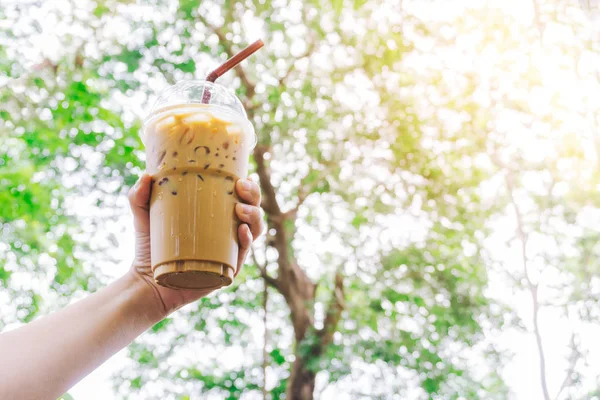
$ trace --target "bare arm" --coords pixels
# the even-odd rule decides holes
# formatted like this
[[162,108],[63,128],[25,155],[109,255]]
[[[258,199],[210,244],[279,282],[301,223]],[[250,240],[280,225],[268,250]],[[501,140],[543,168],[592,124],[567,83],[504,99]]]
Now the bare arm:
[[96,293],[66,308],[18,329],[0,335],[0,377],[0,399],[56,399],[106,360],[163,317],[162,311],[157,307],[152,288],[139,277],[129,273]]
[[[149,203],[151,187],[151,177],[145,174],[130,191],[129,198],[134,220],[136,239],[135,257],[131,269],[126,275],[92,295],[59,311],[13,331],[0,334],[0,399],[38,400],[55,399],[154,324],[178,308],[208,294],[209,290],[175,290],[156,285],[152,277],[150,259]],[[241,222],[238,232],[240,251],[237,271],[239,271],[252,242],[262,231],[263,224],[260,215],[260,192],[256,183],[241,179],[236,185],[238,196],[250,207],[236,206],[236,212]]]

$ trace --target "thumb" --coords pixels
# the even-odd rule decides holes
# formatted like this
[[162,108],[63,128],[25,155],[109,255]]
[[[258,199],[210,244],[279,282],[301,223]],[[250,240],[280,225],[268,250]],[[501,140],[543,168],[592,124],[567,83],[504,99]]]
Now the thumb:
[[149,206],[152,183],[152,177],[145,172],[130,190],[128,194],[128,197],[131,209],[134,219],[134,227],[137,232],[148,233],[150,229],[149,218]]

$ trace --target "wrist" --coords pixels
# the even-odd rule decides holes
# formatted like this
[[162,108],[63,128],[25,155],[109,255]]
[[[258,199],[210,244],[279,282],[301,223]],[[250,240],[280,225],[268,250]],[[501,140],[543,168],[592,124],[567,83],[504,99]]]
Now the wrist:
[[128,285],[133,291],[134,304],[139,310],[140,314],[145,315],[154,323],[155,323],[165,318],[169,313],[155,285],[149,281],[150,277],[141,274],[134,269],[132,269],[127,273],[126,278],[128,281]]

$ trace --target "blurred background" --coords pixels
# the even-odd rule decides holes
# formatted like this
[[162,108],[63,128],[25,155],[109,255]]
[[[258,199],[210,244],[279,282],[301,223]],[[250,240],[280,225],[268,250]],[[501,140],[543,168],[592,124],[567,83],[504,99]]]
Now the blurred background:
[[[127,271],[133,256],[131,220],[125,194],[144,169],[144,152],[139,133],[143,116],[162,89],[182,79],[200,79],[229,56],[260,37],[267,46],[219,80],[241,98],[260,138],[250,168],[263,190],[267,235],[259,240],[235,284],[181,310],[154,327],[67,393],[63,399],[544,399],[600,399],[600,194],[600,4],[593,0],[181,0],[177,1],[1,0],[0,5],[0,330],[10,330],[85,296]],[[298,277],[291,292],[282,289],[273,278],[291,271]],[[292,323],[287,302],[300,299],[303,317]],[[304,391],[305,397],[290,396],[291,388]]]

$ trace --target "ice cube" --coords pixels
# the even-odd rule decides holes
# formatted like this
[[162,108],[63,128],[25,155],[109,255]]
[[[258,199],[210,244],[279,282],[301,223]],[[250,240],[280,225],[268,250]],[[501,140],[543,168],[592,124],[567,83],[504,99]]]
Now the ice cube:
[[227,130],[228,134],[233,135],[240,135],[242,134],[242,130],[240,126],[238,125],[232,124],[227,126]]
[[205,113],[199,112],[197,112],[182,119],[183,122],[187,124],[205,124],[211,121],[211,116]]
[[160,119],[155,122],[154,127],[155,131],[168,131],[172,128],[177,125],[177,119],[172,116],[167,116],[165,117]]

